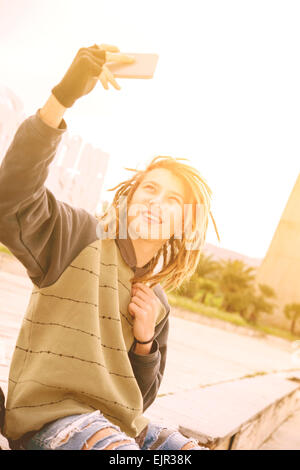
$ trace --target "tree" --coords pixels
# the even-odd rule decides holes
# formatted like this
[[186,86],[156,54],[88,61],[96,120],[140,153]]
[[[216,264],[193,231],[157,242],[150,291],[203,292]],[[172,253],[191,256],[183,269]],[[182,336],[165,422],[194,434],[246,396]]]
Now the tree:
[[213,255],[206,255],[206,254],[202,252],[195,272],[196,272],[197,276],[203,278],[207,278],[214,277],[220,266],[219,262],[215,261],[212,256]]
[[260,313],[263,313],[272,314],[274,310],[274,304],[272,304],[267,301],[266,300],[263,295],[253,295],[251,300],[250,303],[250,307],[251,313],[248,319],[250,323],[256,324]]
[[199,292],[201,283],[201,279],[198,277],[197,273],[194,273],[191,277],[180,286],[176,291],[178,295],[187,297],[192,298]]
[[259,291],[258,295],[252,293],[249,298],[249,302],[251,313],[248,319],[250,323],[256,324],[260,313],[272,314],[274,310],[274,304],[270,303],[267,299],[273,298],[277,297],[275,292],[272,287],[266,284],[259,284]]
[[198,301],[202,303],[205,303],[208,293],[215,294],[217,290],[217,283],[209,279],[203,278],[198,278],[198,283],[197,287],[201,290],[194,295],[193,300]]
[[284,313],[287,318],[292,320],[291,325],[291,333],[294,334],[295,332],[295,326],[298,319],[299,317],[300,319],[300,303],[292,303],[290,304],[286,304],[284,308]]
[[251,298],[253,294],[252,289],[254,288],[234,291],[229,291],[224,294],[222,308],[228,312],[233,312],[231,313],[237,312],[244,318],[246,318],[249,307],[249,303]]
[[277,296],[273,288],[270,286],[266,284],[259,284],[259,288],[261,292],[265,297],[270,298],[276,298]]
[[218,274],[218,281],[220,290],[223,295],[223,307],[225,310],[230,312],[239,311],[240,309],[245,310],[245,302],[248,297],[244,298],[243,297],[247,292],[247,296],[253,287],[253,282],[255,278],[253,274],[254,268],[247,266],[242,260],[232,260],[222,260],[220,263],[220,270]]

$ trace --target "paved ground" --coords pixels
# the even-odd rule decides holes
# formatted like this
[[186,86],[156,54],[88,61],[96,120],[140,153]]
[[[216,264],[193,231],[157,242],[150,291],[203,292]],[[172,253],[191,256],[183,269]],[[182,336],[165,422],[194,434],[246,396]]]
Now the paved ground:
[[[158,397],[186,390],[191,390],[208,385],[237,380],[242,377],[263,372],[276,372],[300,369],[292,360],[293,347],[287,342],[275,344],[261,337],[252,337],[189,321],[172,315],[170,319],[170,328],[166,370],[159,392]],[[20,327],[30,296],[32,284],[29,278],[5,272],[0,272],[0,385],[6,394],[9,366]],[[299,416],[297,424],[299,429]]]

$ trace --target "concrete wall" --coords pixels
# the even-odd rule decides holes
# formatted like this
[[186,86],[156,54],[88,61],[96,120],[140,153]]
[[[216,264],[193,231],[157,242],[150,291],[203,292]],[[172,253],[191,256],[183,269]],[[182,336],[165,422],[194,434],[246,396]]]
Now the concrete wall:
[[[284,316],[283,309],[286,303],[300,303],[300,174],[299,174],[274,235],[266,255],[258,271],[256,281],[258,283],[265,283],[273,287],[278,297],[276,301],[278,306],[274,315],[261,315],[260,319],[268,321],[271,324],[289,329],[292,322]],[[300,333],[300,320],[296,324],[296,331]]]

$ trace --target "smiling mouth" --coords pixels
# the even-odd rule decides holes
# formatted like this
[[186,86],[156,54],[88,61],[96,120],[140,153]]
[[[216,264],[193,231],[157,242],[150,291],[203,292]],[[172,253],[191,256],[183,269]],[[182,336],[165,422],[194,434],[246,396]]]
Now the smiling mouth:
[[154,223],[161,224],[162,222],[162,221],[161,217],[157,216],[152,214],[147,211],[146,211],[142,213],[143,218],[149,223]]

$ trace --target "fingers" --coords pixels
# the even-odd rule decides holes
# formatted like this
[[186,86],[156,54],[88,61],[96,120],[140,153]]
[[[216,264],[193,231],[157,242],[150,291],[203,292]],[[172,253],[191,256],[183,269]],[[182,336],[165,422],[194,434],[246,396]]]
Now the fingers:
[[129,55],[119,53],[119,48],[113,45],[105,44],[98,45],[94,44],[93,46],[86,48],[81,48],[78,53],[85,69],[89,71],[93,76],[99,79],[104,89],[109,90],[108,82],[116,89],[119,90],[122,89],[115,79],[113,74],[105,64],[106,61],[121,63],[131,63],[135,62],[135,58]]
[[97,58],[100,58],[107,62],[124,63],[131,63],[135,62],[135,57],[127,54],[121,53],[120,52],[118,47],[113,45],[103,44],[99,45],[95,44],[93,46],[86,48],[81,48],[78,52],[83,53],[88,52],[92,54]]
[[149,297],[145,292],[138,288],[134,288],[136,289],[133,289],[133,297],[138,297],[146,303],[150,301],[148,300],[152,300],[152,297]]
[[106,59],[106,52],[95,47],[90,47],[88,48],[81,48],[78,52],[79,56],[85,56],[87,55],[97,61],[100,61],[102,66],[105,63]]
[[114,87],[116,89],[120,90],[121,88],[117,82],[116,81],[113,75],[104,64],[102,67],[102,71],[99,77],[99,79],[105,89],[108,89],[108,82],[110,82]]
[[137,305],[135,303],[131,302],[128,307],[129,313],[135,318],[136,314],[137,315],[143,316],[145,313],[143,309]]
[[133,290],[136,287],[140,289],[146,294],[150,296],[156,300],[157,299],[156,295],[151,288],[142,283],[136,282],[138,283],[133,284]]
[[107,78],[105,73],[106,72],[102,70],[101,74],[99,75],[99,79],[102,84],[103,87],[108,90],[109,89],[108,84]]
[[128,307],[128,311],[134,320],[135,316],[135,314],[132,309],[132,305],[135,305],[132,303],[133,304],[129,303]]
[[101,50],[97,47],[93,46],[86,49],[86,51],[90,53],[97,59],[102,59],[103,63],[105,63],[106,59],[106,51],[102,50]]
[[84,48],[79,51],[77,60],[83,73],[88,73],[91,77],[95,77],[98,78],[102,70],[102,66],[103,66],[105,61],[105,57],[103,55],[103,51],[98,51],[102,53],[102,57],[97,57],[89,50]]
[[108,81],[117,89],[120,90],[121,88],[115,79],[111,71],[104,65],[103,66],[104,72]]
[[102,50],[110,52],[120,52],[119,48],[117,46],[105,44],[100,44],[102,45],[96,46],[98,47]]
[[106,52],[106,60],[107,62],[124,63],[131,63],[135,62],[135,58],[132,56],[120,53],[114,53]]
[[103,61],[99,59],[94,58],[90,53],[85,53],[87,54],[82,54],[81,59],[82,62],[84,66],[85,70],[89,71],[93,77],[98,77],[102,70],[102,67]]
[[149,308],[149,306],[146,301],[142,299],[136,295],[131,298],[131,302],[140,307],[143,311],[147,311]]

